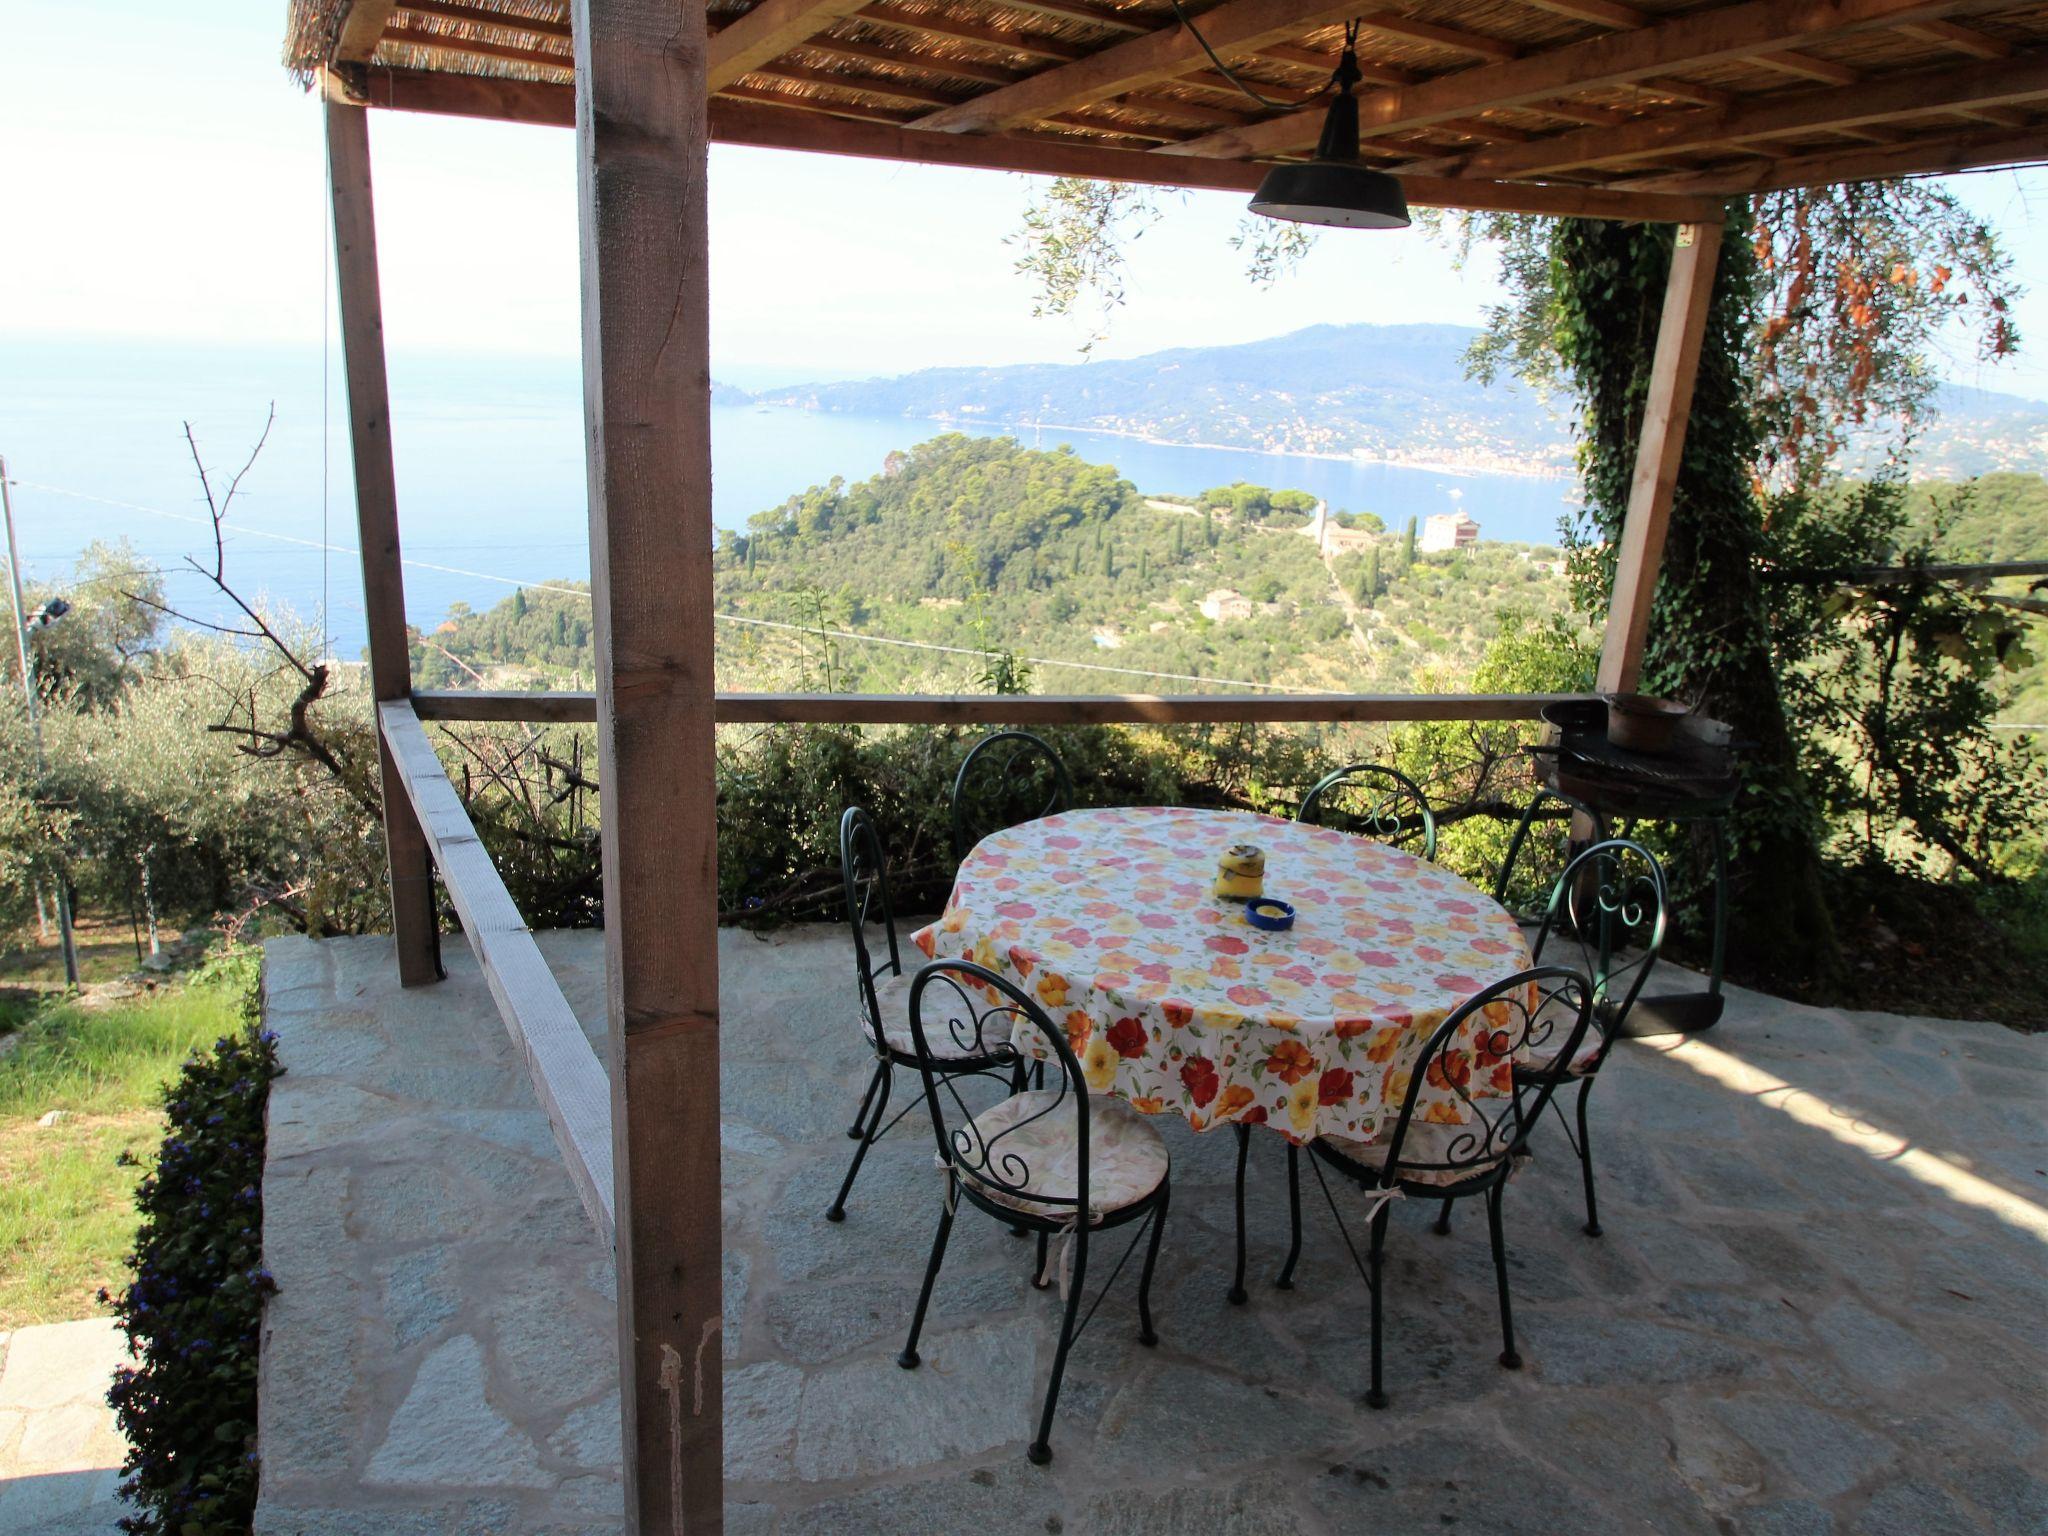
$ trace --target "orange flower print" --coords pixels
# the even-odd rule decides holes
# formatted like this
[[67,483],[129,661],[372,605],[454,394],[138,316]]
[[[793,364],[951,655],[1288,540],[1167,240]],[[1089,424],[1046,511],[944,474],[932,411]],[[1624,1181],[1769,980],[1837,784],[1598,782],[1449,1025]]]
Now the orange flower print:
[[1214,1110],[1214,1118],[1219,1121],[1226,1119],[1240,1117],[1240,1112],[1253,1103],[1255,1095],[1251,1088],[1242,1084],[1232,1084],[1222,1089]]
[[1456,1104],[1446,1100],[1434,1100],[1425,1108],[1422,1118],[1427,1123],[1456,1125],[1464,1123],[1464,1116]]
[[1367,1057],[1372,1062],[1383,1063],[1391,1059],[1404,1033],[1400,1026],[1388,1026],[1380,1029],[1373,1037],[1367,1048]]
[[1070,1047],[1078,1054],[1083,1050],[1093,1034],[1093,1018],[1083,1010],[1075,1009],[1068,1012],[1064,1022]]
[[1165,1018],[1169,1025],[1176,1029],[1186,1027],[1192,1020],[1194,1011],[1192,1005],[1182,1001],[1169,999],[1163,1002],[1161,1006]]
[[1197,1108],[1207,1107],[1218,1093],[1219,1079],[1214,1064],[1201,1054],[1186,1059],[1180,1070],[1180,1078]]
[[1336,1019],[1333,1028],[1334,1036],[1339,1039],[1351,1039],[1363,1034],[1372,1029],[1374,1021],[1370,1017],[1360,1016],[1344,1016]]
[[1391,1066],[1384,1075],[1382,1085],[1382,1100],[1390,1110],[1397,1109],[1405,1101],[1411,1082],[1411,1074],[1407,1069]]
[[1149,1115],[1161,1113],[1164,1108],[1164,1101],[1156,1096],[1131,1097],[1128,1101],[1133,1109],[1140,1113]]
[[1440,1052],[1430,1060],[1426,1072],[1426,1080],[1431,1087],[1444,1090],[1464,1090],[1469,1086],[1472,1070],[1472,1061],[1469,1054],[1461,1050]]
[[1036,990],[1040,1001],[1050,1008],[1065,1008],[1068,1002],[1068,982],[1062,977],[1051,973],[1047,973],[1041,977]]
[[1262,1124],[1266,1123],[1268,1119],[1268,1109],[1263,1105],[1254,1104],[1236,1117],[1238,1123],[1247,1125]]
[[915,943],[928,960],[936,956],[936,939],[932,930],[928,928],[919,930],[913,937]]
[[1355,1080],[1352,1072],[1343,1068],[1329,1068],[1322,1073],[1318,1085],[1318,1103],[1325,1105],[1337,1104],[1349,1099],[1355,1091]]
[[1136,1017],[1124,1017],[1118,1019],[1107,1032],[1106,1039],[1120,1056],[1127,1059],[1142,1056],[1149,1042],[1149,1036],[1143,1024]]
[[1284,1039],[1275,1044],[1266,1060],[1265,1070],[1288,1084],[1297,1083],[1314,1069],[1314,1060],[1307,1048],[1295,1039]]

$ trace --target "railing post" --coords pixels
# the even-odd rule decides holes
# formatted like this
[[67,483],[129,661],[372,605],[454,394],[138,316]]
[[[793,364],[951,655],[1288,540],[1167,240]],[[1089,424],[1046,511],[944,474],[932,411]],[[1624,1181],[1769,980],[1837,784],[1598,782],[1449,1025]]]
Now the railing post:
[[[337,278],[372,692],[377,703],[409,697],[411,688],[376,245],[366,108],[330,99],[325,104]],[[431,870],[426,842],[379,728],[380,778],[392,918],[402,986],[415,986],[440,977]]]
[[1598,675],[1601,692],[1629,692],[1636,688],[1684,444],[1723,230],[1720,224],[1680,225],[1667,282],[1637,455],[1617,561],[1612,598]]
[[573,0],[584,376],[601,808],[626,1517],[631,1532],[716,1536],[722,1525],[721,1265],[711,475],[708,366],[706,8],[673,0]]

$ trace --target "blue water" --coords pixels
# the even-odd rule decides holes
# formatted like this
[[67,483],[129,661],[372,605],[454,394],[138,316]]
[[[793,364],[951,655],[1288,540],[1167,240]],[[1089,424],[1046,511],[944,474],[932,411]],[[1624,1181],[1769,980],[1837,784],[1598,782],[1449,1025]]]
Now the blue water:
[[[6,456],[28,575],[57,581],[90,541],[125,539],[164,573],[173,602],[204,619],[225,616],[219,597],[182,566],[188,556],[211,558],[211,538],[181,423],[189,419],[219,491],[242,464],[274,400],[278,417],[229,514],[229,580],[325,627],[341,654],[354,654],[363,636],[345,405],[338,357],[328,358],[326,395],[319,349],[233,351],[167,344],[67,343],[0,338],[0,453]],[[574,361],[395,356],[390,360],[394,446],[410,621],[431,627],[459,603],[486,608],[516,585],[588,576],[580,382]],[[1035,447],[1069,443],[1087,459],[1114,464],[1143,491],[1187,494],[1240,479],[1316,493],[1338,510],[1372,511],[1394,523],[1410,515],[1463,509],[1491,538],[1551,542],[1573,486],[1569,479],[1433,472],[1350,461],[1152,444],[1100,433],[972,426],[977,435],[1010,431]],[[952,428],[904,418],[871,418],[741,406],[714,407],[714,521],[738,529],[753,514],[836,474],[853,481],[878,471],[886,454]]]

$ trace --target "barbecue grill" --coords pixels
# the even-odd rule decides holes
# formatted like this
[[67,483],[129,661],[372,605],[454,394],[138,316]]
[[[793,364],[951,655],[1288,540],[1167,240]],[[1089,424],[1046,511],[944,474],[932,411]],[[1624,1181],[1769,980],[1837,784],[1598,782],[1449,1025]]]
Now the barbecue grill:
[[1721,992],[1726,930],[1726,816],[1739,789],[1738,749],[1728,725],[1704,716],[1688,715],[1679,722],[1669,751],[1654,754],[1620,748],[1607,740],[1607,704],[1597,699],[1549,705],[1541,712],[1548,729],[1545,740],[1526,749],[1536,758],[1538,777],[1547,787],[1581,801],[1609,822],[1621,821],[1623,836],[1636,821],[1703,823],[1710,831],[1714,847],[1714,917],[1709,985],[1705,992],[1639,998],[1622,1025],[1625,1034],[1640,1037],[1699,1032],[1717,1023],[1725,1004]]

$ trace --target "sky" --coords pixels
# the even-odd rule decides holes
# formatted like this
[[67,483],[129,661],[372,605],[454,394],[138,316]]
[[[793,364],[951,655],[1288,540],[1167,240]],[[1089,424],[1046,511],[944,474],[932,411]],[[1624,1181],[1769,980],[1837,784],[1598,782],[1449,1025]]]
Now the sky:
[[[279,65],[285,0],[220,0],[202,7],[153,0],[7,0],[9,46],[0,57],[0,331],[203,343],[317,345],[331,320],[321,111]],[[1095,324],[1032,317],[1032,285],[1015,271],[1014,235],[1035,182],[1016,176],[716,146],[711,165],[713,372],[741,383],[894,372],[928,366],[1074,360]],[[564,131],[376,112],[372,128],[387,335],[393,350],[574,355],[578,325],[572,136]],[[1461,270],[1421,231],[1326,236],[1298,270],[1268,289],[1252,286],[1229,242],[1243,215],[1240,194],[1164,194],[1161,219],[1131,245],[1127,304],[1113,316],[1096,356],[1134,356],[1165,347],[1253,340],[1322,321],[1478,323],[1499,289],[1488,260]],[[2048,399],[2048,244],[2028,228],[2048,212],[2048,171],[1956,178],[1967,200],[2003,226],[2030,291],[2019,312],[2023,357],[1993,370],[1956,355],[1941,370],[1959,381]]]

